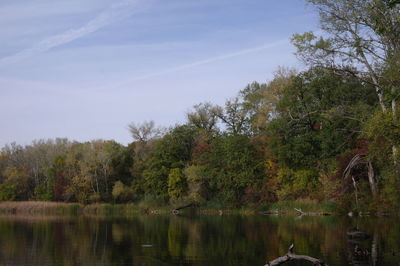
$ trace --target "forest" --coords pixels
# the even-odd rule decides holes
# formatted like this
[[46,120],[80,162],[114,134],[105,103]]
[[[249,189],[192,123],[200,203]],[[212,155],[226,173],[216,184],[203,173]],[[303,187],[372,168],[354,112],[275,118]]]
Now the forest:
[[184,122],[165,128],[158,127],[154,121],[135,122],[128,125],[133,140],[127,147],[112,140],[95,140],[82,143],[66,139],[38,140],[24,146],[13,143],[4,146],[0,153],[0,201],[46,201],[90,203],[127,203],[153,200],[163,204],[193,204],[234,208],[245,207],[258,207],[270,203],[301,200],[330,204],[338,211],[361,211],[378,212],[383,209],[400,210],[400,167],[399,156],[400,134],[399,112],[400,80],[400,1],[380,0],[307,0],[319,13],[321,33],[308,32],[293,35],[291,42],[297,48],[296,56],[305,64],[302,71],[287,67],[280,67],[269,82],[252,82],[220,106],[207,102],[197,104],[188,111]]

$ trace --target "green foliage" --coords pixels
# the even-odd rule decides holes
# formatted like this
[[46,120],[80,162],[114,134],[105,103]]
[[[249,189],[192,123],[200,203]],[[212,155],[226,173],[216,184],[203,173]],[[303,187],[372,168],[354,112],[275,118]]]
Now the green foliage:
[[385,174],[382,181],[383,184],[381,190],[381,200],[383,204],[384,207],[391,209],[398,210],[400,207],[400,187],[398,183],[398,177],[392,172]]
[[[318,37],[309,32],[295,35],[292,40],[297,49],[297,56],[312,67],[323,66],[343,74],[351,73],[361,81],[370,83],[375,86],[381,109],[385,111],[389,106],[393,87],[398,87],[398,79],[393,79],[393,75],[382,75],[383,70],[389,67],[395,61],[399,53],[400,16],[399,7],[395,1],[369,0],[307,0],[319,11],[320,23],[324,37]],[[398,70],[393,73],[398,77]]]
[[187,190],[187,184],[185,176],[180,168],[174,168],[169,172],[168,179],[168,196],[173,200],[177,199],[182,197]]
[[387,206],[397,207],[400,206],[400,199],[399,195],[400,188],[400,184],[398,172],[398,166],[393,164],[394,161],[399,162],[400,157],[398,152],[393,153],[393,147],[398,147],[400,144],[400,126],[394,117],[391,111],[384,112],[377,110],[368,121],[365,125],[364,129],[366,138],[370,139],[369,154],[369,158],[373,161],[376,168],[379,169],[380,180],[380,202]]
[[186,125],[177,126],[173,129],[155,144],[154,150],[152,151],[146,164],[146,168],[143,173],[145,185],[145,190],[147,194],[152,194],[161,198],[168,198],[168,176],[172,168],[184,168],[187,163],[191,160],[192,152],[195,142],[196,131],[193,127]]
[[316,172],[312,170],[299,170],[295,171],[287,168],[283,168],[279,170],[277,178],[281,188],[277,192],[279,200],[292,200],[300,198],[311,198],[315,197],[315,193],[317,189],[321,185],[318,180],[318,176]]
[[385,0],[386,4],[387,3],[390,8],[393,8],[400,4],[400,0]]
[[0,201],[13,201],[17,199],[17,186],[16,184],[8,183],[2,183],[4,184],[0,184]]
[[113,188],[112,193],[112,195],[115,201],[117,199],[124,193],[125,188],[124,184],[120,181],[116,181]]
[[249,110],[245,108],[242,103],[240,97],[234,97],[233,99],[227,100],[223,110],[221,107],[217,115],[224,124],[228,133],[229,134],[236,135],[249,134],[250,130],[250,125]]
[[206,196],[207,198],[208,189],[207,185],[209,180],[207,176],[208,175],[207,171],[207,167],[199,165],[193,165],[186,167],[184,170],[184,174],[187,180],[188,186],[188,195],[190,199],[194,202],[199,203],[199,204],[204,203]]
[[163,198],[157,197],[153,195],[145,195],[138,203],[138,208],[142,211],[147,211],[150,209],[156,209],[161,207],[165,205],[165,202]]
[[0,200],[10,201],[19,200],[24,200],[28,198],[29,192],[28,175],[27,177],[26,173],[20,170],[15,167],[10,166],[5,169],[3,173],[5,177],[5,179],[1,185],[0,183]]
[[296,70],[280,67],[274,74],[273,80],[267,83],[263,84],[256,82],[250,84],[240,91],[239,95],[243,99],[242,106],[247,112],[252,134],[257,135],[263,134],[263,132],[267,127],[268,123],[276,117],[276,106],[282,95],[283,89],[289,85],[296,74]]
[[52,201],[54,197],[53,189],[54,184],[50,183],[44,183],[37,185],[34,190],[34,199],[40,201]]
[[217,123],[218,115],[220,111],[218,107],[213,105],[207,102],[203,103],[194,106],[192,111],[187,113],[187,119],[189,124],[204,132],[208,134],[212,134],[218,131],[217,128]]
[[112,190],[112,195],[114,199],[114,201],[119,202],[127,202],[133,199],[133,192],[131,188],[127,186],[126,186],[120,181],[116,181]]
[[98,193],[92,193],[94,194],[90,194],[88,198],[89,203],[97,203],[101,201],[101,195]]
[[241,135],[232,135],[230,136],[223,136],[215,139],[212,144],[213,148],[209,153],[204,156],[204,163],[206,164],[210,188],[215,196],[219,198],[223,201],[230,204],[240,204],[246,188],[259,182],[264,176],[264,166],[261,155],[250,142],[248,137]]
[[88,178],[82,178],[79,176],[74,176],[71,181],[71,185],[67,188],[66,193],[66,198],[67,198],[71,201],[75,201],[80,203],[85,204],[89,202],[89,197],[92,191],[90,187],[90,185],[88,181]]
[[182,197],[186,191],[187,189],[187,183],[184,175],[181,169],[179,168],[174,168],[170,170],[168,177],[168,196],[172,199],[177,199]]
[[[66,139],[38,140],[24,147],[13,143],[4,147],[0,153],[0,200],[38,200],[71,201],[85,204],[91,202],[123,202],[139,200],[144,208],[168,202],[187,201],[218,206],[232,206],[257,205],[278,200],[331,202],[336,199],[334,208],[344,210],[359,209],[377,210],[379,205],[399,207],[400,175],[399,162],[400,130],[398,113],[400,52],[400,18],[397,0],[308,0],[319,12],[323,38],[311,32],[294,35],[292,41],[297,48],[297,55],[311,67],[300,74],[292,69],[280,68],[269,83],[253,82],[220,107],[209,103],[196,104],[187,115],[187,124],[175,126],[164,132],[151,121],[140,124],[130,124],[129,129],[135,141],[126,147],[113,141],[97,140],[83,143],[71,142]],[[347,180],[340,179],[352,156],[362,154],[363,162],[352,174],[358,185],[358,203],[354,201],[356,191]],[[366,161],[373,166],[379,193],[372,201],[365,165]]]
[[374,114],[368,121],[365,126],[365,136],[371,139],[376,140],[384,138],[384,140],[391,144],[398,145],[400,144],[400,124],[395,120],[393,116],[393,112],[389,111],[384,112],[377,110]]
[[313,168],[323,160],[336,156],[352,146],[355,139],[361,130],[363,121],[368,119],[368,113],[375,108],[376,100],[373,88],[363,84],[350,76],[344,78],[331,72],[320,69],[315,69],[299,74],[290,85],[283,89],[281,98],[277,104],[278,117],[269,124],[270,133],[275,137],[271,143],[271,147],[281,164],[293,168]]

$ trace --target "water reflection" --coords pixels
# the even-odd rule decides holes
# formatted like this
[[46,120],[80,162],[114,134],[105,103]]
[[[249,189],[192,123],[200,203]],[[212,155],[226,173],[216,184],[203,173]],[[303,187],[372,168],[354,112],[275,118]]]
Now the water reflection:
[[[399,265],[400,257],[400,226],[396,220],[382,219],[340,219],[336,217],[304,217],[299,220],[289,217],[283,218],[259,216],[209,216],[193,217],[171,216],[139,216],[128,219],[94,218],[14,217],[0,217],[0,265],[170,265],[258,265],[263,266],[266,261],[284,255],[292,242],[296,244],[296,253],[305,254],[322,259],[330,265]],[[365,237],[351,235],[352,229],[365,233]],[[285,265],[310,265],[306,263],[294,262]]]

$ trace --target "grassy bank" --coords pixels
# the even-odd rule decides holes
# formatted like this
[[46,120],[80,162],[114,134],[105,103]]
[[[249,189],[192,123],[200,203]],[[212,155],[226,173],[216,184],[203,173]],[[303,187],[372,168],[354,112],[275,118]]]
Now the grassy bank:
[[320,202],[309,200],[298,200],[296,201],[284,201],[272,203],[266,203],[256,206],[250,206],[238,208],[225,208],[221,206],[206,205],[199,208],[199,213],[204,214],[216,215],[231,214],[243,215],[266,214],[275,214],[293,216],[301,215],[296,209],[303,211],[305,213],[317,213],[334,215],[339,213],[338,212],[335,202]]
[[0,202],[0,214],[7,215],[60,215],[71,216],[86,215],[91,216],[95,215],[104,216],[129,216],[142,213],[143,214],[154,214],[169,213],[173,207],[166,206],[159,208],[140,203],[136,204],[131,203],[127,204],[118,204],[98,203],[86,205],[75,203],[44,202],[38,201],[24,201],[22,202]]
[[83,205],[75,203],[68,203],[48,202],[28,201],[23,202],[0,202],[0,214],[5,214],[28,215],[80,215]]
[[[24,202],[0,202],[0,214],[31,215],[70,215],[74,216],[81,215],[118,216],[131,216],[137,214],[146,214],[150,215],[163,214],[169,214],[176,206],[157,204],[155,202],[143,201],[138,203],[118,204],[97,203],[93,204],[85,205],[74,203],[43,202],[35,201],[26,201]],[[265,212],[276,213],[282,215],[300,215],[295,209],[300,209],[305,212],[329,213],[331,214],[335,213],[335,207],[333,203],[319,203],[312,201],[287,201],[260,205],[256,207],[252,206],[239,208],[228,208],[223,206],[207,205],[201,206],[197,208],[189,208],[179,211],[179,213],[191,214],[218,215],[254,215]]]
[[299,213],[296,209],[300,210],[306,213],[317,213],[334,214],[338,214],[338,209],[336,203],[332,201],[320,202],[315,201],[311,200],[298,200],[296,201],[282,201],[274,203],[268,203],[261,205],[258,209],[261,211],[272,212],[276,212],[281,214],[292,215],[299,215]]

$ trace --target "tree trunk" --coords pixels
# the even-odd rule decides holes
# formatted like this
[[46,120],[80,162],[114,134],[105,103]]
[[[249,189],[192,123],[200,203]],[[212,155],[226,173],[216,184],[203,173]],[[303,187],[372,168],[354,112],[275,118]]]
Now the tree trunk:
[[375,176],[373,167],[371,162],[369,160],[367,164],[368,168],[368,177],[371,190],[374,199],[375,199],[377,195],[377,189],[375,180]]
[[354,178],[353,176],[352,178],[353,184],[355,190],[355,194],[356,206],[358,210],[358,191],[355,179]]
[[[380,106],[382,111],[385,112],[387,111],[386,107],[384,103],[384,97],[381,89],[376,85],[375,86],[376,90]],[[375,81],[374,82],[375,84]]]
[[374,199],[378,196],[378,191],[376,183],[374,170],[371,162],[367,159],[365,154],[357,154],[351,160],[346,168],[343,173],[343,179],[345,179],[349,177],[351,177],[355,191],[356,202],[357,208],[358,206],[358,190],[357,186],[356,181],[352,175],[351,174],[352,169],[357,165],[360,164],[365,164],[367,165],[368,173],[368,179],[371,191],[372,194]]
[[[393,144],[392,149],[393,162],[394,172],[397,180],[400,182],[400,172],[397,158],[398,156],[398,148],[396,144]],[[396,125],[398,121],[397,116],[397,105],[396,98],[395,98],[393,99],[392,100],[392,114],[394,125]],[[392,95],[396,95],[397,90],[393,87],[392,90]]]
[[105,168],[103,168],[104,170],[105,186],[106,188],[106,194],[108,194],[108,176],[107,169]]

